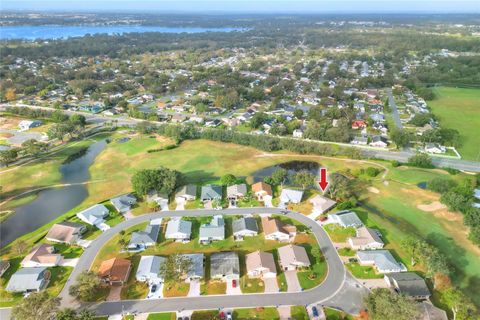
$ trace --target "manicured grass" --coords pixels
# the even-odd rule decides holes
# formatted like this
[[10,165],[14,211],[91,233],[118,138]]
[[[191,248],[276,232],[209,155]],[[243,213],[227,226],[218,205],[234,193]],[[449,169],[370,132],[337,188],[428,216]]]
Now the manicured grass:
[[175,313],[152,313],[148,315],[147,320],[176,320],[176,316]]
[[22,257],[16,257],[9,260],[10,266],[2,276],[0,279],[0,307],[8,307],[12,306],[17,303],[23,296],[22,294],[14,293],[8,293],[5,289],[12,275],[20,268],[20,264],[22,260]]
[[294,320],[308,320],[309,318],[307,311],[304,306],[292,306],[291,309],[291,318]]
[[[281,273],[277,273],[277,282],[279,289],[280,292],[286,292],[288,288],[285,275],[283,272],[279,272]],[[279,270],[278,267],[277,270]]]
[[149,289],[148,285],[146,283],[137,281],[135,276],[139,265],[140,257],[138,256],[134,256],[130,259],[133,265],[133,266],[128,279],[127,283],[122,287],[121,292],[121,299],[125,300],[132,299],[144,299],[148,295]]
[[297,272],[298,279],[300,284],[301,288],[305,290],[310,289],[320,284],[325,279],[327,272],[327,265],[323,258],[324,257],[315,257],[312,253],[312,244],[303,244],[307,252],[311,265],[309,269],[302,271]]
[[272,320],[279,319],[279,314],[276,308],[268,307],[264,308],[260,307],[258,308],[235,309],[233,313],[233,319],[244,320],[258,319],[261,320]]
[[60,243],[51,243],[55,248],[57,252],[58,253],[62,255],[65,259],[70,259],[77,258],[81,256],[83,252],[83,248],[79,246],[71,245]]
[[355,228],[352,227],[344,228],[336,224],[328,224],[324,226],[324,227],[333,242],[337,242],[340,243],[345,242],[351,237],[355,236],[356,234]]
[[248,278],[247,276],[243,276],[240,281],[240,283],[241,289],[243,293],[263,293],[265,290],[264,283],[261,279],[255,278]]
[[349,263],[347,264],[346,265],[347,269],[351,272],[354,277],[360,279],[378,279],[383,278],[383,274],[378,274],[372,266],[362,266],[357,263]]
[[211,281],[204,282],[201,284],[201,288],[200,289],[201,295],[212,295],[225,294],[226,292],[226,283],[219,280],[209,280]]
[[350,257],[355,255],[356,253],[355,251],[350,248],[342,248],[338,249],[338,252],[340,256],[348,256]]
[[325,308],[324,310],[326,317],[327,320],[350,320],[354,318],[348,314],[347,314],[344,312],[329,308]]
[[58,296],[58,295],[64,287],[65,283],[73,270],[73,269],[74,268],[70,267],[56,266],[58,267],[50,267],[49,270],[51,274],[51,276],[50,281],[46,290],[52,296]]
[[480,161],[480,149],[478,141],[480,121],[480,89],[471,89],[444,87],[439,87],[434,89],[437,98],[427,103],[432,111],[439,119],[441,127],[455,129],[460,132],[462,144],[458,150],[464,159]]
[[188,295],[190,285],[191,284],[180,281],[180,282],[169,283],[165,283],[163,289],[164,298],[165,297],[184,297]]
[[200,311],[195,311],[192,313],[191,320],[208,320],[217,319],[219,312],[218,310],[204,310]]

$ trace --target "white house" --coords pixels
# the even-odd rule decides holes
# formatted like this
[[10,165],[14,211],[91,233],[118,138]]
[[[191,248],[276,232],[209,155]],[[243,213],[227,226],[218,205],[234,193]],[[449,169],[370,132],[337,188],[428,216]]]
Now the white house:
[[275,278],[277,273],[274,258],[272,253],[266,252],[256,251],[245,256],[247,275],[252,278],[260,277],[267,278]]
[[138,268],[137,267],[136,277],[137,281],[144,282],[151,284],[158,284],[164,281],[159,274],[161,264],[166,260],[164,257],[156,256],[141,256]]
[[25,131],[33,128],[38,127],[42,125],[42,121],[38,120],[23,120],[19,122],[19,125],[18,125],[21,131]]
[[380,237],[378,231],[373,229],[362,226],[356,230],[356,236],[348,239],[349,244],[353,250],[372,250],[381,249],[384,247],[384,243]]
[[297,204],[301,202],[303,196],[303,192],[302,190],[298,190],[283,188],[280,197],[280,201],[284,204],[292,203]]
[[365,251],[357,251],[357,257],[361,265],[370,265],[375,266],[378,272],[382,273],[403,272],[407,271],[406,267],[401,263],[397,262],[388,250],[369,250]]
[[336,223],[345,228],[350,227],[355,227],[355,228],[363,226],[362,222],[358,217],[355,212],[345,210],[343,211],[342,211],[331,214],[328,215],[328,220],[332,223]]
[[178,241],[189,241],[191,237],[191,233],[192,223],[191,221],[187,221],[177,217],[178,218],[173,218],[168,222],[166,231],[165,236],[166,239],[172,239]]
[[424,148],[425,152],[429,153],[438,154],[442,154],[446,152],[446,148],[443,146],[437,143],[427,143]]
[[101,204],[97,204],[80,212],[76,214],[79,219],[88,224],[95,226],[103,231],[109,229],[109,226],[104,223],[105,219],[109,214],[108,208]]

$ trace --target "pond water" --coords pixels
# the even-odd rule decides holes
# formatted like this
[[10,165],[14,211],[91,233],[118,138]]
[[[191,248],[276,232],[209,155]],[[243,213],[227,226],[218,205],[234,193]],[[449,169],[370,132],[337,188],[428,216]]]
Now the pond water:
[[264,177],[270,176],[275,171],[280,168],[286,169],[289,175],[292,175],[298,172],[303,171],[307,171],[319,177],[319,164],[315,162],[305,161],[290,161],[287,162],[268,167],[258,170],[252,174],[255,183],[256,182],[263,181]]
[[[89,195],[85,185],[75,185],[65,187],[46,189],[39,192],[35,200],[24,205],[15,208],[15,213],[0,224],[0,247],[4,246],[21,236],[35,230],[70,210],[78,205]],[[104,140],[91,144],[83,155],[69,162],[62,165],[59,169],[62,175],[61,183],[65,184],[70,183],[80,183],[88,181],[90,177],[89,168],[98,154],[105,148],[107,142]]]
[[132,33],[158,32],[165,33],[192,33],[215,32],[221,32],[242,31],[245,29],[239,28],[231,28],[227,27],[217,28],[185,27],[172,27],[150,26],[128,25],[98,26],[74,26],[51,25],[31,26],[22,25],[18,26],[4,26],[0,27],[0,40],[19,39],[31,40],[40,39],[58,39],[84,36],[88,34],[106,34],[111,35],[115,34]]

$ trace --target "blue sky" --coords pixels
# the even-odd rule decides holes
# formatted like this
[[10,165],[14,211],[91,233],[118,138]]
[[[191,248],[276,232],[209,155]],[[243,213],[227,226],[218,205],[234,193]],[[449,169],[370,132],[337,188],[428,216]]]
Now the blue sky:
[[471,13],[480,13],[480,0],[353,0],[219,0],[141,0],[137,1],[115,0],[39,0],[35,1],[15,0],[0,0],[0,10],[32,10],[65,11],[129,11],[214,13],[228,12],[235,13],[423,13],[427,12],[438,13],[456,13],[460,12]]

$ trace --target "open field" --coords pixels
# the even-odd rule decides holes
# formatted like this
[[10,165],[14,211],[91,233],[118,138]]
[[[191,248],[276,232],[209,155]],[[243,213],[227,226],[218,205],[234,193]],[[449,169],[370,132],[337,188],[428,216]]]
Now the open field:
[[441,127],[455,129],[459,131],[461,136],[462,145],[458,150],[464,159],[471,160],[480,161],[480,146],[479,142],[480,126],[480,89],[470,89],[443,87],[435,88],[436,99],[427,103],[431,108],[433,113],[439,118]]

